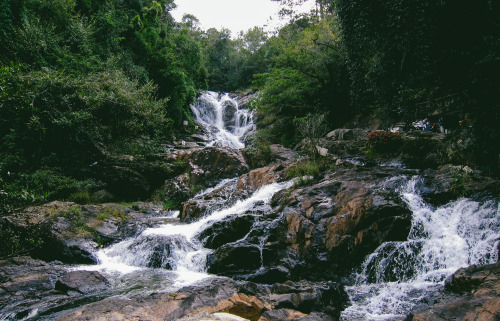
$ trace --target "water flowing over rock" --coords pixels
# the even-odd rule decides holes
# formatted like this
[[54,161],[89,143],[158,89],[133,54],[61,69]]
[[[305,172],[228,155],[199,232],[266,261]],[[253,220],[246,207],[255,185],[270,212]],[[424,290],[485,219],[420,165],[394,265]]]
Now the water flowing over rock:
[[[413,213],[411,232],[406,241],[384,243],[367,257],[355,279],[354,285],[347,288],[353,305],[343,312],[344,320],[379,317],[388,320],[403,318],[410,309],[439,298],[435,289],[442,289],[445,279],[458,269],[473,264],[492,264],[498,260],[498,244],[500,237],[499,207],[497,201],[480,202],[463,198],[435,208],[427,204],[419,194],[420,186],[423,182],[420,177],[416,176],[409,180],[405,188],[401,188],[401,195]],[[464,315],[469,312],[474,313],[475,306],[462,305]],[[438,320],[421,315],[417,320]],[[459,280],[449,282],[449,288],[454,289],[453,284],[459,284]],[[488,309],[488,299],[481,308]],[[450,314],[450,320],[459,316]]]
[[[283,181],[300,157],[298,153],[278,145],[270,145],[265,165],[258,164],[256,151],[213,146],[171,150],[162,156],[169,168],[165,188],[166,198],[180,206],[181,211],[166,211],[161,204],[140,203],[132,205],[107,204],[91,205],[57,202],[31,208],[0,219],[0,224],[17,233],[29,234],[46,226],[45,242],[36,251],[40,258],[81,265],[68,267],[59,262],[48,263],[27,258],[0,261],[0,318],[21,319],[97,320],[102,319],[137,320],[339,320],[432,320],[436,313],[450,319],[471,316],[480,320],[494,320],[498,315],[498,265],[493,264],[498,258],[499,230],[498,181],[482,177],[481,173],[463,166],[450,165],[424,170],[407,169],[401,162],[370,161],[360,151],[367,133],[362,130],[336,130],[322,141],[330,150],[325,159],[337,165],[311,180]],[[227,96],[221,104],[221,116],[207,110],[205,115],[221,120],[228,132],[237,130],[239,106]],[[345,292],[340,280],[348,284]],[[20,250],[30,253],[28,245]]]
[[445,288],[447,291],[431,306],[422,306],[414,310],[405,320],[420,321],[459,320],[469,320],[492,321],[500,319],[500,263],[481,266],[474,265],[470,267],[460,269],[448,278],[445,282]]
[[165,195],[166,199],[182,202],[193,196],[198,191],[217,184],[223,179],[233,178],[243,174],[249,171],[249,167],[241,151],[226,147],[209,147],[201,149],[183,150],[177,152],[171,156],[175,161],[185,163],[189,174],[185,173],[180,175],[165,182]]
[[410,212],[396,190],[399,185],[398,181],[389,179],[395,174],[394,170],[387,170],[359,172],[348,169],[337,171],[316,184],[289,191],[282,191],[274,196],[272,204],[278,205],[271,211],[267,211],[260,215],[245,238],[227,244],[216,249],[209,259],[209,271],[241,279],[247,279],[262,282],[271,282],[285,278],[334,279],[344,271],[347,271],[383,242],[390,240],[405,240],[410,230]]
[[60,262],[48,263],[26,257],[19,257],[0,261],[0,320],[21,320],[30,319],[56,309],[81,302],[89,302],[100,299],[100,295],[110,289],[110,285],[104,277],[96,272],[78,271],[68,272],[65,266]]
[[205,127],[211,136],[211,140],[206,146],[226,146],[239,149],[244,147],[244,140],[247,133],[254,129],[253,113],[246,109],[240,109],[237,101],[229,96],[229,94],[221,94],[209,91],[201,95],[196,103],[190,106],[193,112],[196,120]]

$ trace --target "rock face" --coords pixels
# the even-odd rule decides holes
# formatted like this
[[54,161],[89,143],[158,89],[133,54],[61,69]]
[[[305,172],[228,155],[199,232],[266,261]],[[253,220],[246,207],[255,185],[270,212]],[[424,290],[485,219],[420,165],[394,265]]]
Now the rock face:
[[96,299],[95,295],[109,289],[109,283],[97,272],[78,271],[67,272],[60,262],[49,263],[24,257],[0,260],[0,320],[19,320],[37,314],[42,314],[55,308],[73,304],[83,299],[91,301]]
[[234,193],[234,187],[236,183],[235,179],[231,180],[223,181],[211,189],[206,190],[202,193],[188,201],[183,204],[181,216],[181,221],[191,221],[199,218],[206,214],[206,209],[214,210],[234,202],[239,198]]
[[117,158],[112,158],[97,162],[91,169],[95,178],[105,183],[105,191],[101,191],[97,196],[101,198],[101,201],[109,201],[124,200],[135,201],[149,197],[155,190],[162,186],[164,181],[179,174],[181,169],[177,167],[175,163],[171,162],[163,155],[151,156],[147,159],[135,158],[131,156],[124,156]]
[[500,263],[483,266],[471,266],[467,268],[460,269],[447,279],[445,283],[445,288],[447,292],[439,302],[431,306],[418,309],[412,312],[405,320],[411,321],[471,320],[488,321],[500,320]]
[[228,178],[233,178],[248,172],[249,167],[245,160],[241,151],[225,147],[207,147],[207,148],[187,150],[185,151],[177,151],[171,156],[178,162],[186,163],[188,174],[183,174],[165,182],[165,195],[166,199],[173,200],[181,202],[186,201],[189,197],[194,195],[199,188],[213,186],[223,179]]
[[29,254],[36,258],[48,261],[57,260],[67,263],[76,264],[92,264],[97,262],[94,253],[102,246],[110,244],[131,236],[147,226],[155,225],[154,216],[162,216],[163,210],[161,206],[145,203],[135,205],[131,207],[117,204],[85,205],[80,205],[70,202],[60,202],[56,201],[44,205],[28,208],[21,212],[0,218],[1,231],[3,235],[2,242],[9,244],[16,243],[10,238],[14,236],[21,240],[7,255],[19,253]]
[[397,189],[402,182],[390,179],[396,174],[394,169],[365,171],[346,168],[329,174],[318,183],[289,191],[282,191],[275,196],[272,202],[276,207],[259,215],[245,238],[225,244],[217,248],[209,258],[209,272],[265,283],[279,280],[305,278],[315,280],[323,280],[332,279],[350,269],[383,242],[403,240],[407,237],[411,223],[411,213],[399,196]]
[[95,271],[72,271],[67,273],[57,280],[55,285],[55,289],[67,293],[76,292],[80,294],[87,294],[107,290],[111,287],[110,283],[99,273]]
[[[186,318],[182,320],[196,320],[196,316],[212,315],[221,312],[228,313],[249,320],[274,320],[281,315],[295,316],[304,320],[331,320],[337,318],[347,301],[347,296],[342,287],[334,283],[326,283],[290,282],[268,286],[264,286],[249,282],[239,283],[226,279],[216,279],[206,286],[184,288],[175,293],[163,294],[155,294],[145,297],[129,299],[111,298],[90,304],[69,313],[58,318],[59,321],[70,320],[99,320],[106,319],[129,320],[178,320]],[[322,316],[322,318],[307,319],[308,314],[312,317]]]

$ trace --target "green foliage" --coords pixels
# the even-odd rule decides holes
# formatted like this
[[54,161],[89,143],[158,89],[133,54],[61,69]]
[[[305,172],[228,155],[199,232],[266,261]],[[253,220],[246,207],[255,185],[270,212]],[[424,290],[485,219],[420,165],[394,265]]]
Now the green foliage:
[[[0,122],[0,177],[2,181],[2,212],[8,212],[21,205],[61,197],[87,203],[92,201],[92,189],[74,186],[69,189],[62,177],[83,182],[91,173],[88,166],[96,161],[122,154],[146,156],[159,152],[159,143],[172,138],[182,121],[191,119],[190,104],[200,88],[206,88],[206,70],[200,35],[177,26],[168,12],[173,6],[173,0],[96,1],[92,0],[31,0],[23,1],[5,0],[0,5]],[[38,171],[48,171],[56,180],[52,183],[41,183]]]
[[[151,142],[156,138],[163,137],[168,129],[168,121],[165,116],[164,101],[154,99],[154,86],[150,83],[142,85],[128,79],[118,71],[101,72],[89,75],[83,78],[71,76],[49,69],[38,72],[24,72],[19,68],[5,67],[0,70],[3,80],[5,101],[0,105],[0,110],[3,116],[0,122],[0,135],[6,138],[0,149],[14,160],[19,159],[32,164],[51,165],[63,165],[67,162],[84,164],[100,158],[106,149],[120,151],[121,147],[131,141]],[[17,171],[18,164],[13,164],[7,159],[3,159],[1,168]]]
[[356,108],[360,111],[375,107],[378,115],[386,122],[391,123],[403,120],[409,122],[424,118],[435,112],[451,111],[462,114],[473,111],[477,118],[488,110],[497,123],[500,116],[497,108],[499,95],[498,86],[500,80],[498,76],[500,39],[499,8],[497,3],[487,0],[472,2],[419,0],[421,1],[392,1],[340,0],[335,2],[342,26],[342,38],[347,54],[352,93]]
[[392,153],[397,152],[401,145],[401,139],[398,133],[394,133],[389,131],[378,130],[371,132],[368,136],[368,143],[367,141],[368,146],[376,152],[383,153]]
[[307,116],[305,117],[295,119],[295,124],[297,128],[300,135],[306,140],[307,148],[310,154],[314,157],[318,157],[319,153],[317,148],[319,145],[319,140],[326,134],[327,128],[325,124],[325,116],[321,114],[307,114]]
[[256,168],[265,166],[271,162],[273,157],[272,149],[271,149],[270,145],[262,141],[262,138],[257,140],[257,143],[252,147],[245,150],[246,155],[245,156],[249,161],[251,167]]
[[333,16],[322,19],[312,16],[295,20],[284,28],[264,46],[271,58],[269,71],[255,76],[254,84],[260,91],[259,98],[255,103],[259,112],[265,114],[268,119],[274,119],[271,126],[267,126],[266,121],[261,120],[265,118],[258,117],[258,128],[265,129],[270,141],[280,143],[291,146],[298,142],[300,134],[295,128],[294,119],[306,118],[308,114],[317,114],[324,115],[326,124],[330,127],[343,124],[351,115],[348,105],[348,91],[344,81],[346,72],[343,62],[343,53],[340,43],[338,27]]
[[42,169],[31,173],[7,175],[7,178],[0,178],[0,192],[2,196],[0,199],[0,216],[6,215],[23,206],[30,205],[34,205],[53,200],[60,199],[76,202],[82,204],[94,203],[96,201],[93,196],[93,192],[102,187],[102,183],[93,179],[89,179],[79,180],[72,177],[63,175],[59,169]]
[[296,179],[295,187],[297,187],[310,185],[316,183],[321,177],[321,173],[326,169],[332,169],[328,162],[323,160],[313,159],[307,159],[289,167],[286,172],[286,179]]
[[178,208],[180,204],[177,202],[170,200],[166,200],[168,201],[165,201],[163,206],[163,210],[174,210]]
[[52,239],[50,231],[50,224],[49,222],[38,224],[28,223],[23,227],[15,226],[0,218],[0,258],[4,258],[29,254],[35,251],[46,243],[51,241]]
[[471,182],[472,171],[468,167],[462,166],[458,166],[453,172],[453,179],[450,185],[450,191],[457,197],[464,197],[469,196],[470,192],[467,185]]

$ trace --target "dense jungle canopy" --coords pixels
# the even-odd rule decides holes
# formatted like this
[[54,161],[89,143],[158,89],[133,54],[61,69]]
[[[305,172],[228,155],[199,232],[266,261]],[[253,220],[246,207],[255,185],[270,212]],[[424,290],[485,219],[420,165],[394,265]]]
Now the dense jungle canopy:
[[251,105],[257,110],[260,133],[257,144],[280,143],[292,147],[302,138],[296,121],[321,115],[328,129],[346,126],[367,126],[377,119],[380,126],[391,126],[397,123],[407,124],[428,117],[443,120],[456,138],[467,137],[471,142],[461,145],[463,157],[455,161],[498,172],[500,148],[500,2],[490,0],[467,1],[445,0],[317,0],[317,9],[309,14],[294,16],[291,10],[294,1],[284,1],[284,13],[293,17],[287,25],[273,33],[267,33],[257,27],[238,35],[231,35],[230,30],[200,30],[195,16],[187,15],[178,23],[169,13],[175,5],[174,0],[5,0],[0,3],[0,183],[2,212],[7,212],[18,202],[30,202],[60,197],[67,198],[76,191],[88,191],[99,187],[99,179],[88,174],[88,165],[112,155],[131,155],[146,157],[157,152],[160,144],[182,135],[184,120],[195,128],[189,106],[201,90],[259,92]]

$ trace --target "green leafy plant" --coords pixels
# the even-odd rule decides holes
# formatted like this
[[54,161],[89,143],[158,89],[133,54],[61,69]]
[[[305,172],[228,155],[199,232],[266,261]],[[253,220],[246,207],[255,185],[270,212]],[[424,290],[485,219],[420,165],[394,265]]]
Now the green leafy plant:
[[308,159],[298,163],[289,167],[286,172],[286,179],[296,179],[296,187],[310,185],[314,183],[321,177],[321,173],[324,168],[323,163],[317,160],[313,159]]

